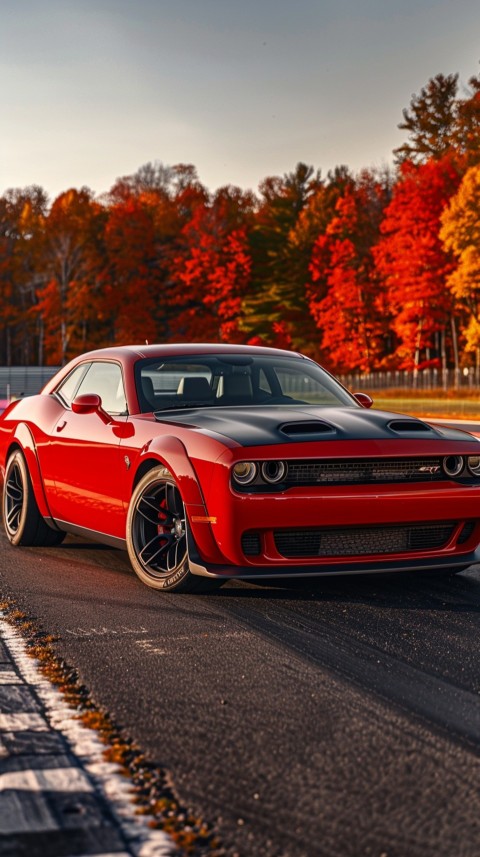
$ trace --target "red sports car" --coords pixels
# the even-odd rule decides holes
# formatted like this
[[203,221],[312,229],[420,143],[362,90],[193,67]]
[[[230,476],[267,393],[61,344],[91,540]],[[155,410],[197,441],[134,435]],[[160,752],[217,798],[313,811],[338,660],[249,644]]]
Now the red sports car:
[[282,350],[244,346],[196,344],[107,348],[80,356],[60,371],[38,395],[12,403],[0,418],[0,456],[4,528],[12,545],[55,545],[69,532],[127,549],[135,572],[150,587],[174,591],[200,590],[232,578],[258,579],[383,571],[459,571],[480,560],[480,448],[478,440],[465,432],[431,425],[411,417],[369,409],[372,401],[364,394],[353,395],[308,357]]

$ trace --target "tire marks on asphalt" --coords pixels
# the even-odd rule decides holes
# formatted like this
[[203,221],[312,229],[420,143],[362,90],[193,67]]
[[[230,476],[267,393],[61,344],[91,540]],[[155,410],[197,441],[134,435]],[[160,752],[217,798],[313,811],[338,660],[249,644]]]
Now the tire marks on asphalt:
[[[478,694],[457,686],[440,676],[430,674],[400,659],[329,626],[323,631],[320,623],[280,606],[267,606],[262,611],[262,602],[257,602],[254,608],[250,602],[247,608],[237,604],[230,604],[226,611],[244,624],[276,641],[282,648],[286,646],[301,658],[306,659],[342,677],[363,690],[367,690],[388,703],[393,703],[405,713],[416,716],[447,731],[451,738],[453,733],[477,752],[480,744],[480,698]],[[224,610],[217,600],[215,607]]]

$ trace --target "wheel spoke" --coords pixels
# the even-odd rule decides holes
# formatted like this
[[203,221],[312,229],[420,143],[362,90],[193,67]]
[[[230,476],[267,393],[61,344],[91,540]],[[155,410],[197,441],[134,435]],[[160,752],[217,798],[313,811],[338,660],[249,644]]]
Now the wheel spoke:
[[186,535],[185,531],[186,521],[184,506],[177,487],[172,481],[160,481],[150,484],[138,498],[135,508],[135,516],[133,522],[133,531],[137,557],[148,574],[157,577],[169,575],[185,561],[186,551]]
[[12,534],[17,532],[20,523],[24,502],[24,489],[21,474],[17,465],[14,465],[6,482],[5,487],[5,497],[4,506],[5,522],[8,529]]
[[148,521],[156,525],[160,522],[165,526],[172,526],[174,519],[174,515],[168,508],[164,508],[159,501],[157,495],[149,496],[143,495],[139,500],[137,506],[138,512]]
[[21,507],[15,506],[10,509],[7,513],[7,521],[8,527],[13,530],[17,528],[21,513]]
[[170,534],[161,533],[156,535],[148,542],[145,545],[139,553],[139,557],[143,559],[143,555],[149,551],[156,542],[161,542],[160,546],[154,550],[154,553],[148,556],[148,562],[151,563],[154,558],[163,554],[170,549],[174,541],[174,537]]
[[177,496],[178,492],[175,486],[171,484],[167,484],[166,489],[166,503],[167,509],[172,516],[178,517],[180,511],[177,505]]

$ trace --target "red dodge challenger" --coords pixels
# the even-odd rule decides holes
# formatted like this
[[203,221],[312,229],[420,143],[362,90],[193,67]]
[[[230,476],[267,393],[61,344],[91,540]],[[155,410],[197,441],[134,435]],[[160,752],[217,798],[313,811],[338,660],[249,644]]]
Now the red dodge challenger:
[[394,571],[457,572],[480,560],[480,448],[478,440],[465,432],[430,425],[411,417],[369,409],[372,401],[364,394],[353,395],[308,357],[281,350],[246,346],[197,344],[108,348],[84,354],[63,368],[38,395],[12,403],[0,418],[0,476],[3,487],[3,523],[11,545],[56,545],[70,532],[127,550],[138,578],[153,588],[174,591],[199,591],[233,578],[259,579]]

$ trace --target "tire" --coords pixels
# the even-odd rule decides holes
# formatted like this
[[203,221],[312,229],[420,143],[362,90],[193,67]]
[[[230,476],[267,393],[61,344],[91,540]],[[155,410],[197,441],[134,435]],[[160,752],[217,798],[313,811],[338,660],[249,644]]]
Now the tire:
[[178,486],[172,475],[165,467],[160,466],[152,469],[141,479],[133,492],[128,511],[126,534],[127,548],[131,564],[135,572],[142,582],[155,589],[173,592],[204,592],[217,588],[222,583],[195,575],[190,572],[187,545],[187,536],[188,524],[185,509]]
[[47,525],[39,511],[35,497],[26,461],[21,451],[17,449],[9,458],[6,467],[2,501],[3,524],[7,537],[13,546],[53,546],[62,542],[66,534]]

